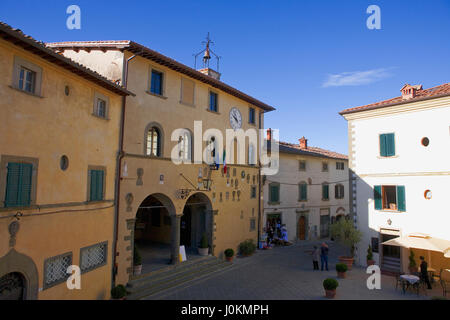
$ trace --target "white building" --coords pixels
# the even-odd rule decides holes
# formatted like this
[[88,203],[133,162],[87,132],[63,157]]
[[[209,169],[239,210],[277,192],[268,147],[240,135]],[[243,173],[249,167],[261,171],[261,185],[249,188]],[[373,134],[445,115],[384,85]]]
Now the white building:
[[[401,90],[402,96],[388,100],[364,106],[345,110],[340,113],[348,121],[349,143],[349,162],[353,195],[351,199],[351,208],[356,215],[357,225],[364,235],[357,251],[357,261],[361,265],[365,265],[368,245],[372,245],[374,252],[374,259],[384,271],[404,272],[408,270],[409,250],[380,244],[389,239],[414,233],[422,233],[434,237],[450,240],[450,211],[448,204],[450,177],[450,82],[430,89],[424,89],[420,86],[405,85]],[[442,254],[434,253],[430,255],[420,250],[415,250],[416,262],[422,254],[434,268],[449,267],[450,259],[444,259]]]
[[[289,242],[294,242],[300,240],[316,239],[329,237],[329,226],[333,221],[349,214],[349,177],[347,156],[319,148],[308,146],[307,141],[304,137],[299,140],[299,144],[279,143],[279,172],[275,175],[263,177],[264,207],[263,228],[267,231],[268,226],[279,222],[287,228]],[[268,139],[272,136],[269,130]]]

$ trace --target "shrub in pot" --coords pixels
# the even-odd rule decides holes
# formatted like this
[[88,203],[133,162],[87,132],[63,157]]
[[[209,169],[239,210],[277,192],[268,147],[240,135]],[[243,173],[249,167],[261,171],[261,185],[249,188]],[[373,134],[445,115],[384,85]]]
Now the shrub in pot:
[[133,274],[136,275],[140,275],[142,271],[142,258],[140,254],[139,250],[135,244],[134,248],[133,259]]
[[324,280],[323,285],[324,288],[326,293],[326,297],[329,298],[334,298],[336,294],[336,288],[337,288],[339,284],[337,280],[330,278],[328,278]]
[[337,274],[339,278],[346,278],[346,273],[348,269],[348,266],[344,263],[338,263],[337,265],[336,263],[336,268]]
[[347,264],[349,270],[351,271],[354,260],[354,255],[356,246],[360,241],[362,237],[362,232],[356,229],[352,220],[348,218],[345,218],[338,221],[330,226],[330,235],[339,243],[349,249],[349,256],[341,256],[338,258],[340,262]]
[[234,254],[234,250],[230,248],[229,248],[225,250],[224,253],[227,261],[231,262],[233,260]]
[[246,256],[251,256],[256,250],[256,245],[253,240],[254,239],[249,239],[239,244],[239,251],[241,255]]
[[199,255],[203,256],[207,256],[209,252],[209,245],[208,240],[206,234],[207,233],[203,233],[200,243],[200,244],[198,248]]
[[111,292],[111,296],[113,300],[123,300],[127,299],[125,297],[127,293],[126,288],[122,285],[117,285],[116,287],[112,288]]
[[413,251],[414,250],[410,250],[409,261],[409,270],[411,274],[418,272],[417,264],[416,263],[415,259],[415,255]]
[[367,252],[367,266],[370,266],[375,264],[375,261],[373,259],[373,254],[371,245],[369,245]]

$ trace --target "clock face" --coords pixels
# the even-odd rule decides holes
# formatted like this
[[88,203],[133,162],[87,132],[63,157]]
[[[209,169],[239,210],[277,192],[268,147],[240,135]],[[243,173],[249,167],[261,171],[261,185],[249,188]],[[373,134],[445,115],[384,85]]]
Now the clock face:
[[233,129],[236,130],[240,129],[242,126],[242,116],[240,112],[237,108],[233,107],[230,112],[230,124]]

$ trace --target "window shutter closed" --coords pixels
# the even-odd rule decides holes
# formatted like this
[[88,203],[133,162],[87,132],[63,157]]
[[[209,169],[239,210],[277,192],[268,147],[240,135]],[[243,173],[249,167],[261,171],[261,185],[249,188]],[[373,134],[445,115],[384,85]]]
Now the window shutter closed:
[[91,174],[90,195],[90,201],[99,201],[103,200],[103,188],[104,172],[101,170],[91,170]]
[[397,205],[398,211],[404,212],[405,211],[406,211],[405,191],[405,187],[403,186],[397,186]]
[[31,202],[32,173],[33,168],[32,164],[18,163],[8,163],[7,183],[6,187],[5,206],[6,207],[29,206]]
[[386,145],[386,136],[385,134],[381,134],[380,137],[380,156],[384,156],[383,157],[387,156]]
[[386,146],[387,144],[386,150],[387,156],[395,156],[395,135],[393,134],[387,134],[386,137]]
[[272,187],[271,185],[270,202],[279,202],[279,187],[274,185]]
[[375,209],[378,210],[382,210],[382,199],[381,190],[382,190],[381,186],[374,186],[374,191]]

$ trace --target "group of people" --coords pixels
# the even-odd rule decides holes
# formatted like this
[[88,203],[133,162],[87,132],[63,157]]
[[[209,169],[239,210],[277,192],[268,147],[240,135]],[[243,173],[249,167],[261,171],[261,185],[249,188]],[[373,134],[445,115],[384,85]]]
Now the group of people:
[[312,254],[313,266],[314,270],[319,270],[319,259],[321,263],[321,271],[325,270],[323,269],[325,268],[328,272],[328,257],[329,249],[328,245],[324,242],[323,242],[320,247],[314,246],[314,249],[311,254]]
[[276,219],[276,223],[272,224],[268,223],[266,233],[267,231],[267,236],[266,241],[268,247],[272,244],[283,244],[288,243],[288,236],[287,229],[285,225],[281,225],[281,221]]

